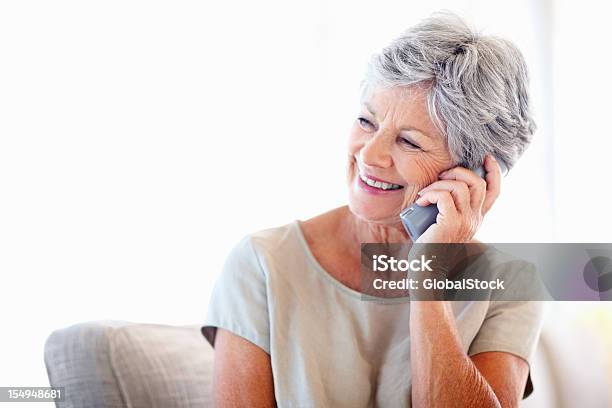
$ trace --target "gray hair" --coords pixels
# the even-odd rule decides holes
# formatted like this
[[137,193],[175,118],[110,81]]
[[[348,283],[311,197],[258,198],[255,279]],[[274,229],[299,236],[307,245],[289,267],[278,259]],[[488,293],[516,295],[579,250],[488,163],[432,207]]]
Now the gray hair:
[[366,76],[362,84],[364,92],[370,85],[395,86],[426,86],[429,115],[436,126],[446,138],[451,157],[457,163],[474,169],[482,164],[487,153],[493,153],[511,168],[530,143],[535,126],[529,107],[527,66],[522,55],[515,45],[506,40],[491,36],[482,36],[474,32],[457,16],[448,12],[439,12],[406,31],[370,59]]

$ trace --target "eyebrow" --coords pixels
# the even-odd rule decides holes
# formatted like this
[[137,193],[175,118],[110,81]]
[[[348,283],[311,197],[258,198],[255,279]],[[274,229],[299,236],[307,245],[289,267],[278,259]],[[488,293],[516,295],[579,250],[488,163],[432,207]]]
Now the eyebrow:
[[[422,134],[426,137],[433,140],[434,138],[423,131],[417,128],[410,126],[406,127],[404,127],[400,130],[405,131],[416,131]],[[366,102],[362,103],[370,113],[371,113],[375,118],[376,114],[373,108]]]

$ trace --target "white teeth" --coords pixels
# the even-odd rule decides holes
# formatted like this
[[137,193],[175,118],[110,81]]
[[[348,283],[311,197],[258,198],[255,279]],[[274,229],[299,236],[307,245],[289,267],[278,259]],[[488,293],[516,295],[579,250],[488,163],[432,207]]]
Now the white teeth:
[[359,176],[363,182],[369,185],[370,186],[384,190],[394,190],[399,189],[402,187],[400,185],[377,181],[370,179],[366,176],[361,174],[359,174]]

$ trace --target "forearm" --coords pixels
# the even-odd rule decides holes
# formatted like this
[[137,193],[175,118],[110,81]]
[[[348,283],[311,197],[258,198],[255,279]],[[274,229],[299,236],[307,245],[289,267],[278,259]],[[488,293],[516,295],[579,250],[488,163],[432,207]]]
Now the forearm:
[[412,402],[414,407],[501,407],[500,403],[493,390],[464,351],[456,327],[450,303],[441,301],[411,301],[410,321],[412,386]]

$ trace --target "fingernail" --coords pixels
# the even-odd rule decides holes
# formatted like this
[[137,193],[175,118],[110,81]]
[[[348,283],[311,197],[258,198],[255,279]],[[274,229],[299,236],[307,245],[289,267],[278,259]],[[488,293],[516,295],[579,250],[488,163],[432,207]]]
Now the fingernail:
[[495,163],[497,161],[495,157],[495,156],[492,155],[492,154],[488,155],[491,157],[491,161],[492,159]]

